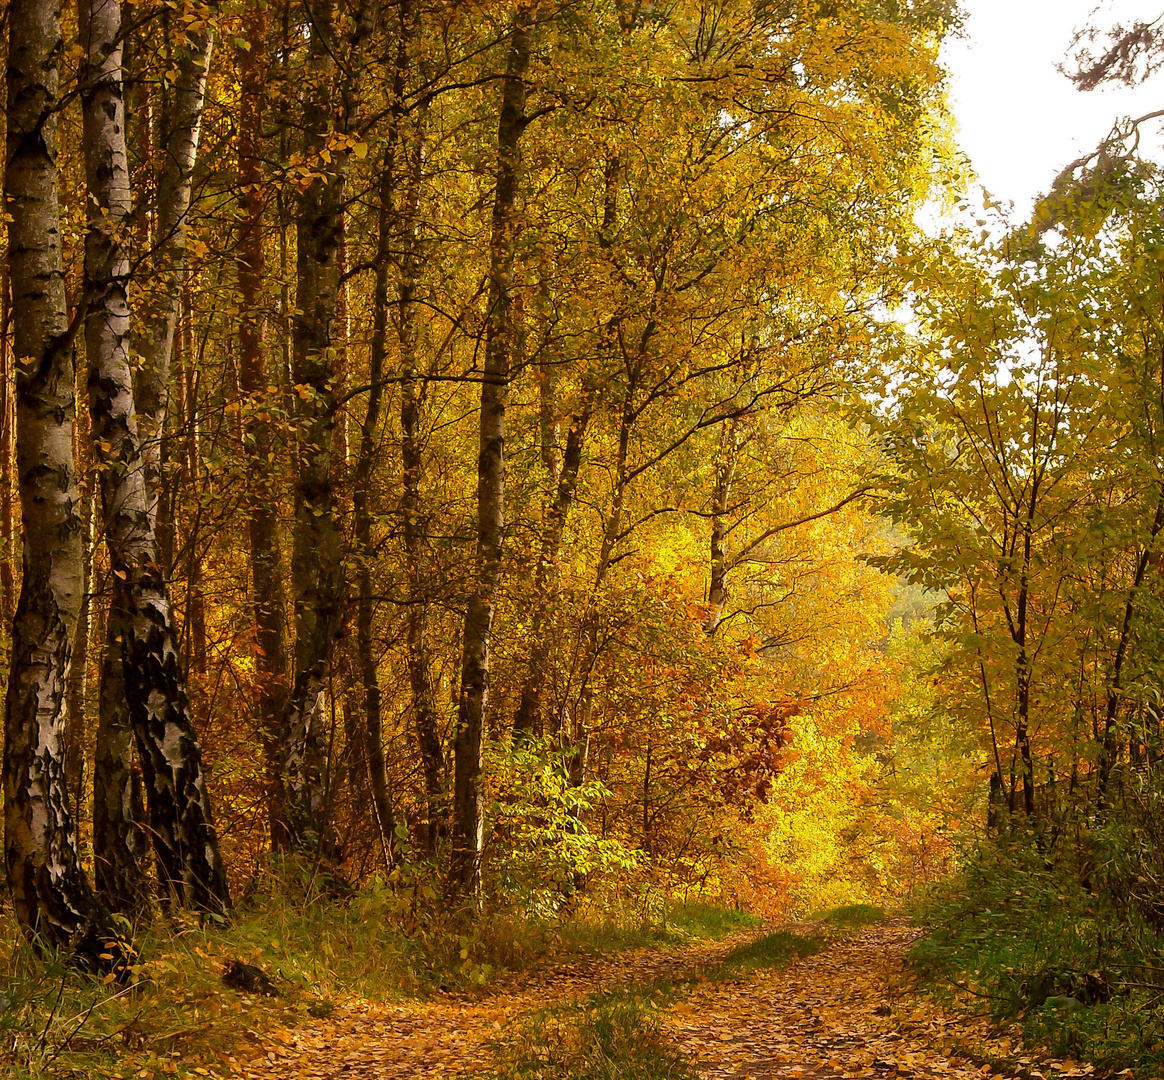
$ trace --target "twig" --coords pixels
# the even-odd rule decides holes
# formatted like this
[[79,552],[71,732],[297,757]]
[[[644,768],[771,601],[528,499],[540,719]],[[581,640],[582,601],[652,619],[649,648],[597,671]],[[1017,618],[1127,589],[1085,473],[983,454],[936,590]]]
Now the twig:
[[46,1043],[48,1030],[55,1016],[60,1005],[67,976],[63,975],[58,990],[56,1001],[46,1021],[39,1040],[38,1047],[38,1051],[43,1051]]

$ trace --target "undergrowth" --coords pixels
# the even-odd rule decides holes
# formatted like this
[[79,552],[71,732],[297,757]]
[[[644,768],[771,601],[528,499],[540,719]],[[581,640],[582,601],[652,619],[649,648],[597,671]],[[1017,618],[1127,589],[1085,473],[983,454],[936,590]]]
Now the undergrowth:
[[968,859],[962,874],[933,893],[917,913],[931,930],[911,951],[911,964],[935,993],[977,1013],[987,1009],[997,1022],[1020,1024],[1026,1045],[1055,1057],[1088,1060],[1111,1074],[1128,1068],[1158,1076],[1164,1069],[1164,943],[1158,930],[1126,903],[1127,890],[1118,886],[1100,843],[1094,844],[1084,862],[1042,850],[1029,838],[1018,838],[983,846]]
[[[486,988],[498,974],[553,959],[721,936],[759,921],[754,917],[704,904],[617,908],[581,905],[572,917],[548,923],[504,914],[459,926],[441,917],[438,897],[428,889],[375,881],[352,895],[337,897],[321,882],[291,866],[259,883],[227,927],[202,927],[194,918],[156,914],[152,924],[138,930],[138,980],[133,986],[108,985],[83,976],[58,957],[36,955],[17,930],[9,909],[0,910],[0,1074],[20,1080],[48,1075],[70,1077],[193,1075],[196,1069],[229,1062],[230,1053],[255,1033],[329,1014],[335,1003],[351,997],[380,1000]],[[279,997],[242,993],[223,985],[222,974],[233,960],[256,966],[272,978]]]

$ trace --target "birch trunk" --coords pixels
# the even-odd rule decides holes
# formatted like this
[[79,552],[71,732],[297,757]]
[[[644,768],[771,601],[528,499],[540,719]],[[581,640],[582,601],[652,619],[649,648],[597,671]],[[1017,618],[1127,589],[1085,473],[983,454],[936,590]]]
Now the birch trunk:
[[82,96],[85,156],[90,218],[85,257],[86,293],[90,300],[86,323],[90,417],[100,467],[98,471],[106,540],[115,581],[110,616],[111,642],[120,637],[124,694],[141,762],[162,900],[217,913],[226,912],[230,904],[178,647],[172,611],[162,574],[144,452],[138,427],[129,351],[128,258],[125,233],[131,209],[121,65],[121,21],[119,0],[91,0],[80,8],[81,37],[87,53]]
[[14,373],[11,343],[12,316],[10,272],[7,260],[0,270],[0,540],[3,546],[0,552],[0,613],[5,625],[10,625],[15,610],[16,596],[14,498],[13,456],[14,442]]
[[91,576],[92,556],[93,482],[88,417],[80,397],[84,392],[75,374],[74,395],[76,403],[74,435],[74,459],[78,472],[78,492],[82,545],[82,600],[74,642],[68,689],[68,723],[66,735],[66,776],[74,813],[79,816],[84,794],[85,744],[85,717],[88,686],[88,665],[91,624]]
[[12,629],[11,661],[5,712],[4,782],[6,870],[15,916],[32,941],[71,950],[81,963],[100,968],[111,928],[81,869],[65,783],[64,752],[65,708],[72,639],[81,606],[83,566],[72,440],[74,401],[71,331],[67,319],[55,159],[61,38],[59,4],[54,0],[12,0],[8,6],[7,165],[4,189],[14,313],[14,353],[17,369],[16,456],[23,525],[23,577]]
[[532,645],[528,666],[513,724],[515,738],[519,739],[541,732],[546,682],[553,639],[551,632],[560,580],[559,558],[565,525],[575,495],[587,428],[593,411],[593,397],[589,393],[583,407],[572,419],[552,501],[547,512],[536,571],[531,633]]
[[449,883],[452,896],[474,900],[479,893],[484,821],[482,778],[486,710],[488,703],[492,628],[495,604],[502,571],[505,479],[504,464],[505,411],[513,337],[512,280],[517,230],[517,200],[520,137],[525,127],[526,75],[531,55],[535,8],[524,4],[514,14],[499,116],[496,184],[491,227],[489,286],[483,375],[480,404],[477,506],[476,588],[467,605],[463,639],[460,694],[454,749],[454,784]]
[[729,598],[728,577],[730,566],[726,547],[730,530],[728,516],[738,462],[740,441],[737,421],[727,421],[723,426],[720,435],[719,453],[716,461],[715,484],[712,497],[709,552],[710,560],[710,577],[707,598],[709,610],[704,623],[704,631],[712,636],[719,627]]
[[[330,351],[336,326],[339,285],[339,242],[344,186],[340,159],[347,155],[335,154],[330,168],[320,160],[321,173],[300,196],[296,223],[297,289],[292,331],[292,381],[299,394],[295,418],[296,442],[295,513],[292,560],[295,636],[293,683],[283,722],[283,796],[286,832],[279,846],[288,850],[318,851],[323,840],[324,750],[318,707],[343,616],[342,543],[335,516],[332,459],[337,408]],[[311,60],[303,110],[308,153],[320,154],[333,121],[331,88],[336,66],[331,50],[335,17],[334,0],[322,0],[311,9]]]
[[167,414],[174,340],[180,313],[192,191],[214,32],[212,24],[200,19],[183,27],[187,45],[179,52],[175,80],[162,80],[158,152],[162,163],[157,175],[156,238],[148,265],[149,287],[142,299],[140,324],[134,327],[136,351],[140,360],[134,386],[150,500],[150,516],[156,515],[156,489],[161,458],[161,439]]

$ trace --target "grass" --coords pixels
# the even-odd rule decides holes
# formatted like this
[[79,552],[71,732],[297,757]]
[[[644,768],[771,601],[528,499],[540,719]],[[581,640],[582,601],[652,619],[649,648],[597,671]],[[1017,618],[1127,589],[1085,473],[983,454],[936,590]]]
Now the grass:
[[[493,1048],[498,1064],[493,1080],[697,1080],[697,1070],[663,1036],[660,1019],[662,1011],[697,982],[741,979],[760,969],[783,969],[797,959],[818,952],[828,943],[822,938],[781,931],[768,934],[731,950],[716,963],[694,970],[682,979],[661,978],[649,983],[596,994],[583,1001],[553,1006],[528,1016],[496,1040]],[[736,928],[732,919],[710,919],[714,926]]]
[[757,928],[763,922],[758,916],[736,909],[726,909],[703,903],[670,906],[665,913],[662,925],[673,935],[685,940],[694,939],[719,939],[739,930]]
[[796,960],[820,952],[828,943],[819,936],[807,937],[783,930],[767,934],[732,950],[719,961],[705,970],[704,977],[716,981],[742,978],[751,973],[763,969],[786,967]]
[[[345,900],[335,900],[294,876],[271,877],[225,928],[203,928],[194,918],[158,918],[135,936],[140,951],[139,982],[131,987],[108,986],[78,974],[58,957],[37,957],[12,923],[10,912],[0,910],[0,1074],[18,1080],[43,1077],[182,1076],[226,1064],[239,1045],[259,1033],[329,1015],[335,1004],[354,997],[383,1000],[426,996],[444,989],[481,990],[502,972],[533,966],[544,960],[719,937],[759,920],[709,905],[658,905],[652,918],[630,909],[621,919],[586,913],[556,923],[527,921],[515,916],[490,918],[466,929],[442,921],[433,895],[392,889],[377,881]],[[239,993],[222,985],[221,974],[233,959],[257,966],[273,978],[281,994],[275,998]],[[597,1029],[610,1047],[629,1030],[629,1007],[609,1005]]]
[[757,927],[762,921],[759,917],[736,909],[726,909],[705,903],[678,904],[665,902],[647,915],[632,910],[611,914],[584,911],[576,918],[556,922],[532,921],[516,915],[495,915],[477,932],[474,951],[490,969],[521,970],[536,965],[549,954],[566,959],[577,956],[591,956],[637,948],[685,944],[701,940],[717,940],[739,930]]
[[693,1066],[663,1037],[659,1013],[674,997],[670,988],[656,987],[632,989],[597,995],[581,1003],[543,1010],[526,1019],[493,1043],[497,1063],[496,1080],[697,1080]]
[[831,926],[844,930],[856,930],[883,920],[887,914],[881,907],[867,904],[858,904],[839,907],[816,915],[815,919]]

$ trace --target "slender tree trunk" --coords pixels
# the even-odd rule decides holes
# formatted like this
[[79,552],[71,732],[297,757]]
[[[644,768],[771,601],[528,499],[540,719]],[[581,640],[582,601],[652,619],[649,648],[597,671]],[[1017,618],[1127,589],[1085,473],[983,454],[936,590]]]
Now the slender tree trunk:
[[1136,610],[1136,602],[1148,569],[1154,543],[1164,525],[1164,491],[1158,497],[1149,538],[1139,556],[1133,581],[1126,600],[1116,651],[1106,693],[1105,720],[1099,765],[1097,804],[1101,810],[1107,807],[1111,774],[1117,755],[1116,725],[1120,701],[1123,697],[1123,669],[1131,639],[1131,632]]
[[282,570],[278,516],[278,495],[272,422],[265,407],[268,394],[262,295],[265,270],[264,234],[265,201],[261,133],[266,91],[266,65],[265,61],[266,9],[258,6],[248,21],[249,38],[237,51],[241,90],[238,145],[241,215],[237,265],[240,296],[239,365],[240,392],[247,400],[246,438],[252,463],[251,489],[246,502],[251,577],[251,610],[254,627],[257,721],[264,741],[270,841],[275,848],[283,845],[289,829],[282,797],[282,724],[288,696],[287,673],[286,619],[281,586]]
[[58,0],[11,0],[8,6],[7,108],[5,206],[9,214],[8,247],[14,310],[14,352],[17,363],[17,462],[23,521],[23,578],[12,630],[11,662],[6,699],[4,760],[5,848],[7,875],[15,916],[32,941],[72,950],[79,961],[94,968],[107,967],[112,929],[81,868],[65,781],[64,741],[66,700],[72,639],[81,606],[83,567],[72,437],[74,397],[71,330],[67,320],[55,160],[59,79],[58,58],[63,51]]
[[90,641],[92,515],[93,511],[93,481],[88,414],[81,397],[84,391],[76,378],[75,383],[76,417],[74,431],[74,457],[78,470],[79,515],[81,520],[82,558],[82,597],[68,686],[68,717],[66,737],[66,775],[74,813],[80,817],[84,786],[85,744],[85,708],[88,679],[88,657]]
[[129,353],[128,256],[123,235],[131,210],[122,85],[120,5],[116,0],[89,0],[80,6],[82,39],[88,52],[82,92],[85,154],[90,220],[86,243],[86,293],[90,300],[86,326],[92,435],[99,452],[99,476],[107,546],[114,577],[110,624],[120,641],[124,695],[141,760],[162,896],[188,907],[220,913],[229,909],[229,898],[180,659],[172,611],[162,575],[145,458],[138,428]]
[[[335,335],[339,286],[339,246],[347,155],[343,152],[329,153],[331,163],[319,160],[320,173],[300,196],[296,223],[297,291],[292,330],[292,381],[297,389],[295,507],[292,566],[295,628],[294,676],[282,727],[284,804],[287,834],[278,845],[289,850],[319,851],[323,843],[324,747],[318,708],[343,618],[344,592],[342,541],[336,518],[332,472],[337,405],[331,349]],[[335,0],[321,0],[309,5],[311,20],[310,62],[304,94],[303,119],[308,154],[322,155],[335,120],[333,116]]]
[[484,821],[482,778],[486,711],[488,703],[491,638],[495,604],[502,571],[505,478],[504,467],[505,410],[513,336],[512,279],[517,229],[519,142],[525,126],[526,76],[531,54],[536,7],[525,4],[514,13],[499,119],[496,185],[492,217],[489,298],[480,407],[477,507],[476,589],[468,602],[464,627],[460,696],[454,750],[454,787],[449,884],[454,897],[474,898],[479,894]]
[[715,485],[712,498],[710,548],[710,578],[708,592],[708,613],[704,625],[705,633],[714,634],[720,625],[729,596],[727,578],[730,567],[726,549],[729,527],[727,518],[738,462],[739,443],[738,421],[728,421],[721,428],[719,453],[716,462]]
[[425,582],[425,530],[422,515],[421,480],[424,470],[421,424],[423,412],[423,391],[417,380],[415,317],[413,306],[414,286],[418,270],[415,257],[415,226],[413,222],[406,243],[410,245],[403,267],[399,294],[398,323],[401,351],[401,426],[403,481],[401,510],[410,603],[407,614],[408,667],[413,711],[413,725],[420,753],[427,803],[426,843],[430,852],[446,826],[444,803],[445,765],[438,725],[438,717],[428,640],[428,605]]
[[535,576],[531,634],[532,646],[513,726],[514,736],[519,739],[540,731],[553,637],[550,632],[560,580],[560,551],[566,521],[575,496],[586,433],[593,410],[593,396],[589,394],[583,406],[572,418],[552,500],[547,510]]
[[422,420],[425,406],[424,384],[419,380],[415,294],[420,272],[421,256],[417,222],[422,165],[425,116],[417,116],[411,168],[401,223],[402,238],[398,288],[397,321],[402,381],[400,406],[402,474],[401,517],[410,605],[407,612],[408,669],[413,711],[413,728],[417,739],[425,788],[426,816],[423,832],[424,845],[430,853],[447,830],[445,768],[428,637],[429,604],[426,592],[426,542],[422,488],[424,469]]
[[372,534],[373,517],[371,505],[373,472],[377,457],[377,443],[382,409],[389,312],[389,278],[395,218],[393,206],[404,110],[403,103],[411,26],[410,0],[402,0],[398,5],[398,36],[391,105],[391,122],[381,167],[378,195],[378,233],[373,300],[373,324],[369,376],[369,398],[361,428],[359,448],[353,482],[353,515],[359,563],[357,610],[357,657],[364,694],[365,717],[364,742],[374,811],[386,862],[391,863],[395,857],[395,820],[388,787],[382,725],[382,699],[373,633],[374,609],[372,567],[374,554]]
[[630,438],[636,415],[633,405],[637,379],[632,368],[625,394],[620,424],[615,471],[615,482],[610,509],[605,518],[602,540],[589,602],[581,626],[582,656],[577,695],[571,717],[564,706],[558,716],[556,732],[561,748],[573,747],[573,752],[566,764],[568,778],[572,787],[579,787],[584,782],[590,749],[590,721],[594,696],[593,675],[600,651],[601,616],[598,601],[602,586],[613,563],[614,553],[620,538],[626,495],[631,479],[629,468]]
[[[352,72],[357,68],[362,45],[371,29],[371,5],[360,2],[350,35],[342,40],[337,31],[336,0],[309,0],[311,30],[302,115],[306,154],[318,162],[319,172],[299,197],[296,217],[297,291],[292,327],[291,376],[297,393],[295,503],[292,569],[295,629],[293,679],[283,722],[283,802],[287,812],[287,835],[281,843],[291,849],[326,852],[332,846],[324,819],[326,751],[318,709],[344,619],[347,595],[343,564],[343,543],[337,517],[332,465],[338,409],[333,355],[340,290],[340,247],[349,152],[329,142],[329,136],[350,131],[358,110]],[[346,44],[345,73],[338,74],[337,49]]]
[[160,108],[155,241],[149,266],[149,290],[143,298],[141,323],[135,327],[135,339],[141,362],[134,381],[148,485],[151,496],[150,514],[156,514],[156,494],[161,456],[161,442],[167,415],[174,339],[179,320],[193,183],[214,34],[213,25],[206,20],[184,30],[185,46],[177,50],[175,78],[161,81],[162,99]]
[[[587,385],[583,405],[572,417],[564,452],[559,460],[556,448],[548,445],[557,426],[555,418],[556,407],[550,399],[551,375],[544,378],[540,412],[544,462],[554,483],[554,497],[547,511],[535,577],[531,653],[514,720],[514,738],[520,739],[541,731],[545,692],[549,672],[553,638],[549,631],[556,614],[556,601],[560,586],[559,556],[566,522],[576,491],[586,434],[595,405],[597,388],[592,382]],[[609,154],[604,172],[604,211],[597,238],[600,249],[609,250],[618,218],[618,185],[623,171],[619,154]],[[603,330],[600,348],[604,351],[613,344],[617,319],[611,319]],[[618,477],[625,478],[626,464],[625,453],[621,460]],[[620,490],[626,479],[620,479]]]
[[[183,437],[179,457],[182,462],[181,483],[197,492],[202,472],[201,455],[198,363],[196,358],[193,325],[193,302],[192,293],[188,279],[183,288],[180,342],[182,361],[178,382],[182,400],[181,427]],[[189,652],[187,663],[188,671],[202,675],[207,671],[207,652],[206,597],[202,585],[203,573],[202,548],[199,543],[198,529],[201,519],[200,511],[195,511],[186,540],[188,554],[186,594]],[[196,493],[195,504],[201,505]],[[264,469],[269,469],[269,463],[264,463]]]

